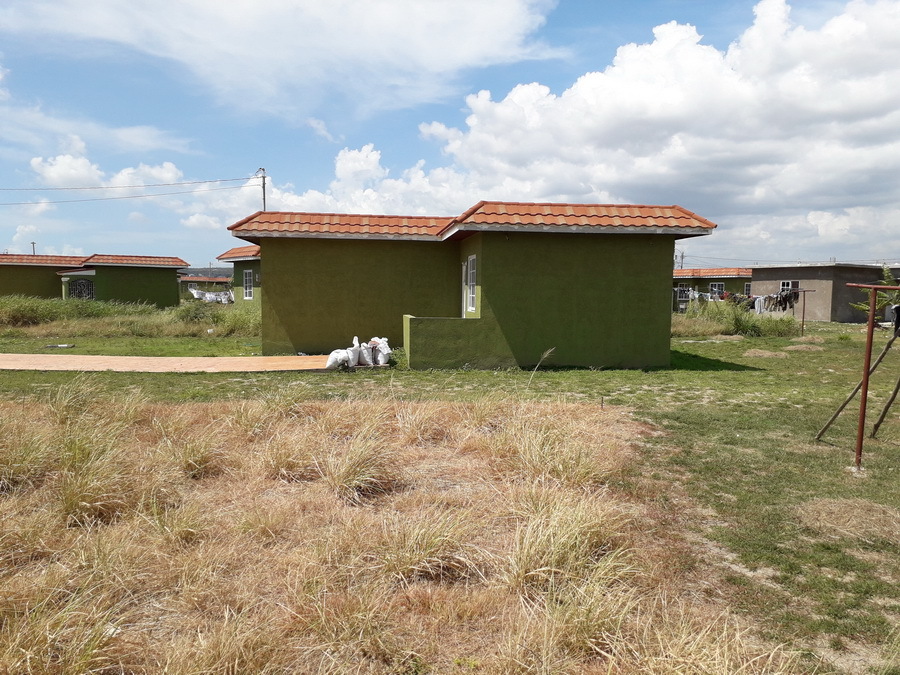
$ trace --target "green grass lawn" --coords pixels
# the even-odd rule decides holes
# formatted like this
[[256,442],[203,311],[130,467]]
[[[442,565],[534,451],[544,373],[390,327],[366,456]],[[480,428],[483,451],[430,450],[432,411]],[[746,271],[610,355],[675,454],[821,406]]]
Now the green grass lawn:
[[[261,340],[257,338],[237,336],[220,337],[214,334],[193,337],[113,336],[81,336],[63,332],[37,337],[31,336],[23,329],[0,331],[0,353],[42,353],[53,354],[60,353],[90,355],[133,356],[248,356],[261,354]],[[58,345],[72,345],[62,349]]]
[[[519,371],[366,371],[325,373],[169,374],[102,373],[96,376],[97,385],[112,392],[139,386],[149,397],[163,401],[210,401],[253,397],[290,382],[307,382],[314,396],[325,399],[372,398],[467,400],[500,393],[526,399],[583,401],[627,407],[661,432],[640,444],[639,460],[614,489],[657,500],[660,509],[685,527],[685,537],[707,551],[715,572],[700,592],[723,599],[760,626],[765,637],[795,648],[825,653],[839,665],[842,658],[884,650],[900,626],[900,535],[889,528],[900,508],[900,405],[888,416],[876,439],[865,439],[862,474],[852,472],[859,400],[855,400],[819,443],[813,437],[861,377],[865,334],[861,326],[806,324],[806,342],[783,338],[714,339],[710,338],[672,339],[672,368],[642,371],[543,370],[535,373]],[[120,338],[79,340],[60,335],[60,342],[75,342],[74,354],[235,355],[259,352],[258,342],[247,338]],[[74,373],[3,373],[0,394],[11,399],[39,395],[73,379]],[[900,376],[900,345],[872,377],[869,405],[870,428]],[[40,352],[53,340],[0,335],[1,351]],[[879,331],[874,348],[878,354],[888,335]],[[710,564],[697,554],[684,564]],[[828,506],[847,518],[824,517]],[[900,672],[899,665],[878,672]]]

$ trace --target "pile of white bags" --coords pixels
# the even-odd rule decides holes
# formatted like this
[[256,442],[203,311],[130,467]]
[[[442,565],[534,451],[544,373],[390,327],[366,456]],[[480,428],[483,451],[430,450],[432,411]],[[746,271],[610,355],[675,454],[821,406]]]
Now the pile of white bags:
[[388,364],[391,351],[387,338],[374,337],[369,341],[360,345],[358,336],[354,336],[351,347],[335,350],[330,353],[326,365],[326,369],[336,369],[342,366],[348,367],[382,365]]

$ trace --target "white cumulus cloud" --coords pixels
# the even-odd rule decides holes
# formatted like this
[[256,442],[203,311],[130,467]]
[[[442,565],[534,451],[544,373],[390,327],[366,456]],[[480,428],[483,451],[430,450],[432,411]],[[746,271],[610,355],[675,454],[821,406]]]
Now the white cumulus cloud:
[[314,109],[326,91],[337,94],[356,109],[390,109],[443,98],[452,90],[459,74],[468,69],[556,55],[554,50],[528,39],[542,24],[557,0],[453,0],[394,0],[374,3],[363,0],[270,0],[266,2],[219,2],[215,0],[158,0],[153,3],[125,3],[114,0],[7,0],[0,12],[0,25],[12,33],[50,35],[60,39],[114,42],[131,49],[179,63],[231,107],[287,113]]

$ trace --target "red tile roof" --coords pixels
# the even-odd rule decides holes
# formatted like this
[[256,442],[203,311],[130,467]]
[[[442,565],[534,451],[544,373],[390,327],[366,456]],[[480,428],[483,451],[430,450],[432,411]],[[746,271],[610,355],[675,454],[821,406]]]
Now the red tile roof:
[[674,277],[681,278],[744,277],[752,277],[752,270],[748,268],[688,268],[684,269],[674,269]]
[[228,227],[237,236],[251,237],[256,236],[321,236],[361,238],[369,236],[395,238],[434,238],[449,224],[450,218],[440,217],[319,213],[287,212],[258,212]]
[[655,228],[678,229],[685,228],[709,230],[716,228],[715,224],[677,205],[666,206],[596,204],[494,202],[482,201],[454,220],[454,225],[462,229],[481,229],[513,226],[517,229],[526,229],[531,225],[551,230],[555,228]]
[[65,266],[74,266],[81,265],[86,256],[35,255],[19,254],[0,254],[0,264],[17,265],[31,265],[52,266],[56,267]]
[[163,267],[189,267],[188,263],[181,259],[176,257],[110,255],[96,254],[89,257],[82,259],[81,264],[86,266],[99,265],[138,266]]
[[660,231],[687,236],[694,234],[708,234],[717,225],[677,205],[666,206],[592,204],[493,202],[483,200],[456,218],[315,213],[273,212],[257,212],[227,228],[236,236],[254,241],[261,237],[291,237],[316,236],[354,238],[378,238],[445,239],[459,232],[488,230],[515,231],[577,231],[598,232],[637,231]]
[[227,261],[237,259],[258,258],[260,255],[260,245],[249,245],[247,246],[237,247],[230,249],[221,255],[217,256],[217,260]]

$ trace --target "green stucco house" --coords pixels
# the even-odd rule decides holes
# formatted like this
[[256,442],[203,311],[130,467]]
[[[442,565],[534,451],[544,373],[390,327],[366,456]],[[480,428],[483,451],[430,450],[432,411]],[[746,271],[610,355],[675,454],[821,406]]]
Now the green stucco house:
[[259,304],[261,300],[261,274],[260,245],[250,245],[233,248],[218,256],[217,260],[233,264],[233,274],[231,282],[233,290],[234,300],[236,304],[248,302]]
[[180,302],[178,270],[188,267],[188,262],[175,257],[109,255],[96,254],[82,259],[78,267],[61,270],[56,272],[62,283],[62,298],[73,297],[96,300],[154,304],[159,307],[177,306]]
[[37,255],[17,254],[0,254],[0,295],[19,295],[43,298],[57,298],[61,297],[59,271],[65,269],[79,266],[86,256]]
[[178,270],[189,266],[184,260],[174,257],[111,255],[71,256],[12,254],[0,254],[0,295],[21,295],[46,298],[67,298],[72,297],[110,301],[151,303],[161,307],[172,306],[179,304]]
[[435,217],[269,212],[258,212],[228,227],[233,235],[259,245],[268,289],[262,304],[263,353],[326,353],[349,344],[351,338],[387,337],[392,345],[405,347],[411,368],[475,368],[534,367],[549,350],[545,365],[580,367],[656,367],[670,364],[671,274],[675,239],[709,234],[716,225],[679,206],[480,202],[458,217]]

